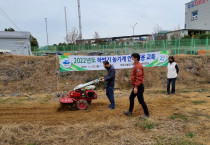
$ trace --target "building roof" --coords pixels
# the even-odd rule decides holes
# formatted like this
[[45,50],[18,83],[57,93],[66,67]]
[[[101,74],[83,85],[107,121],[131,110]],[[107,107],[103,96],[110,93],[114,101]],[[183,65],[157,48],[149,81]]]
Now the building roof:
[[167,30],[163,30],[157,33],[160,34],[165,34],[171,31]]
[[[98,38],[101,39],[110,39],[114,40],[118,39],[129,38],[141,37],[145,37],[152,36],[151,34],[146,34],[142,35],[138,35],[124,36],[112,37]],[[96,40],[94,39],[83,39],[82,41],[92,40]]]
[[210,31],[210,30],[198,29],[178,29],[180,30],[176,30],[167,32],[167,33],[171,33],[185,30],[194,31]]
[[31,35],[31,33],[29,32],[22,32],[16,31],[12,32],[8,31],[0,31],[0,38],[4,39],[8,38],[6,39],[30,39]]

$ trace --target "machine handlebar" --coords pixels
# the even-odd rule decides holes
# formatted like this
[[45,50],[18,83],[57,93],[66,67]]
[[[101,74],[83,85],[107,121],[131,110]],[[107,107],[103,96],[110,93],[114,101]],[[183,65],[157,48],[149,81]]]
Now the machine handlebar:
[[103,79],[99,78],[97,79],[96,79],[87,83],[83,84],[81,84],[75,87],[74,90],[78,90],[90,85],[95,84],[93,83],[98,83]]

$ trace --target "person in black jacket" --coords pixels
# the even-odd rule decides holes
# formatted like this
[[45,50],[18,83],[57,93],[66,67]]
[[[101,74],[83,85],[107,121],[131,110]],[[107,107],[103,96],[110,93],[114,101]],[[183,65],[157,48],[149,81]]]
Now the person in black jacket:
[[107,69],[107,76],[103,77],[101,77],[103,83],[104,82],[106,81],[106,94],[111,104],[110,104],[108,109],[112,110],[115,109],[115,105],[114,94],[115,78],[115,69],[111,64],[110,65],[108,61],[104,61],[103,63],[105,68]]

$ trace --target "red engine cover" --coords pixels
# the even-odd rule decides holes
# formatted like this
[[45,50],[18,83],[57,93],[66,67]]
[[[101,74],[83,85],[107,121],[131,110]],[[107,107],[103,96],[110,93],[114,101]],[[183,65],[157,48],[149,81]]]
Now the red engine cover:
[[68,94],[70,94],[70,98],[80,97],[81,95],[81,93],[79,92],[72,91]]

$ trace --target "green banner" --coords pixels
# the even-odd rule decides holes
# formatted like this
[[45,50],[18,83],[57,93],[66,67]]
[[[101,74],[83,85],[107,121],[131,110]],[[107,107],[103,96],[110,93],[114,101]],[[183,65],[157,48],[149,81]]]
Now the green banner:
[[[131,64],[131,59],[132,59],[131,55],[120,55],[116,56],[59,56],[60,71],[62,72],[67,71],[79,71],[98,70],[104,70],[103,61],[107,60],[108,61],[117,69],[125,69],[132,68],[133,66],[132,62]],[[151,67],[162,66],[166,66],[168,63],[169,52],[167,51],[158,51],[160,52],[156,52],[144,53],[140,54],[140,63],[145,67]]]

